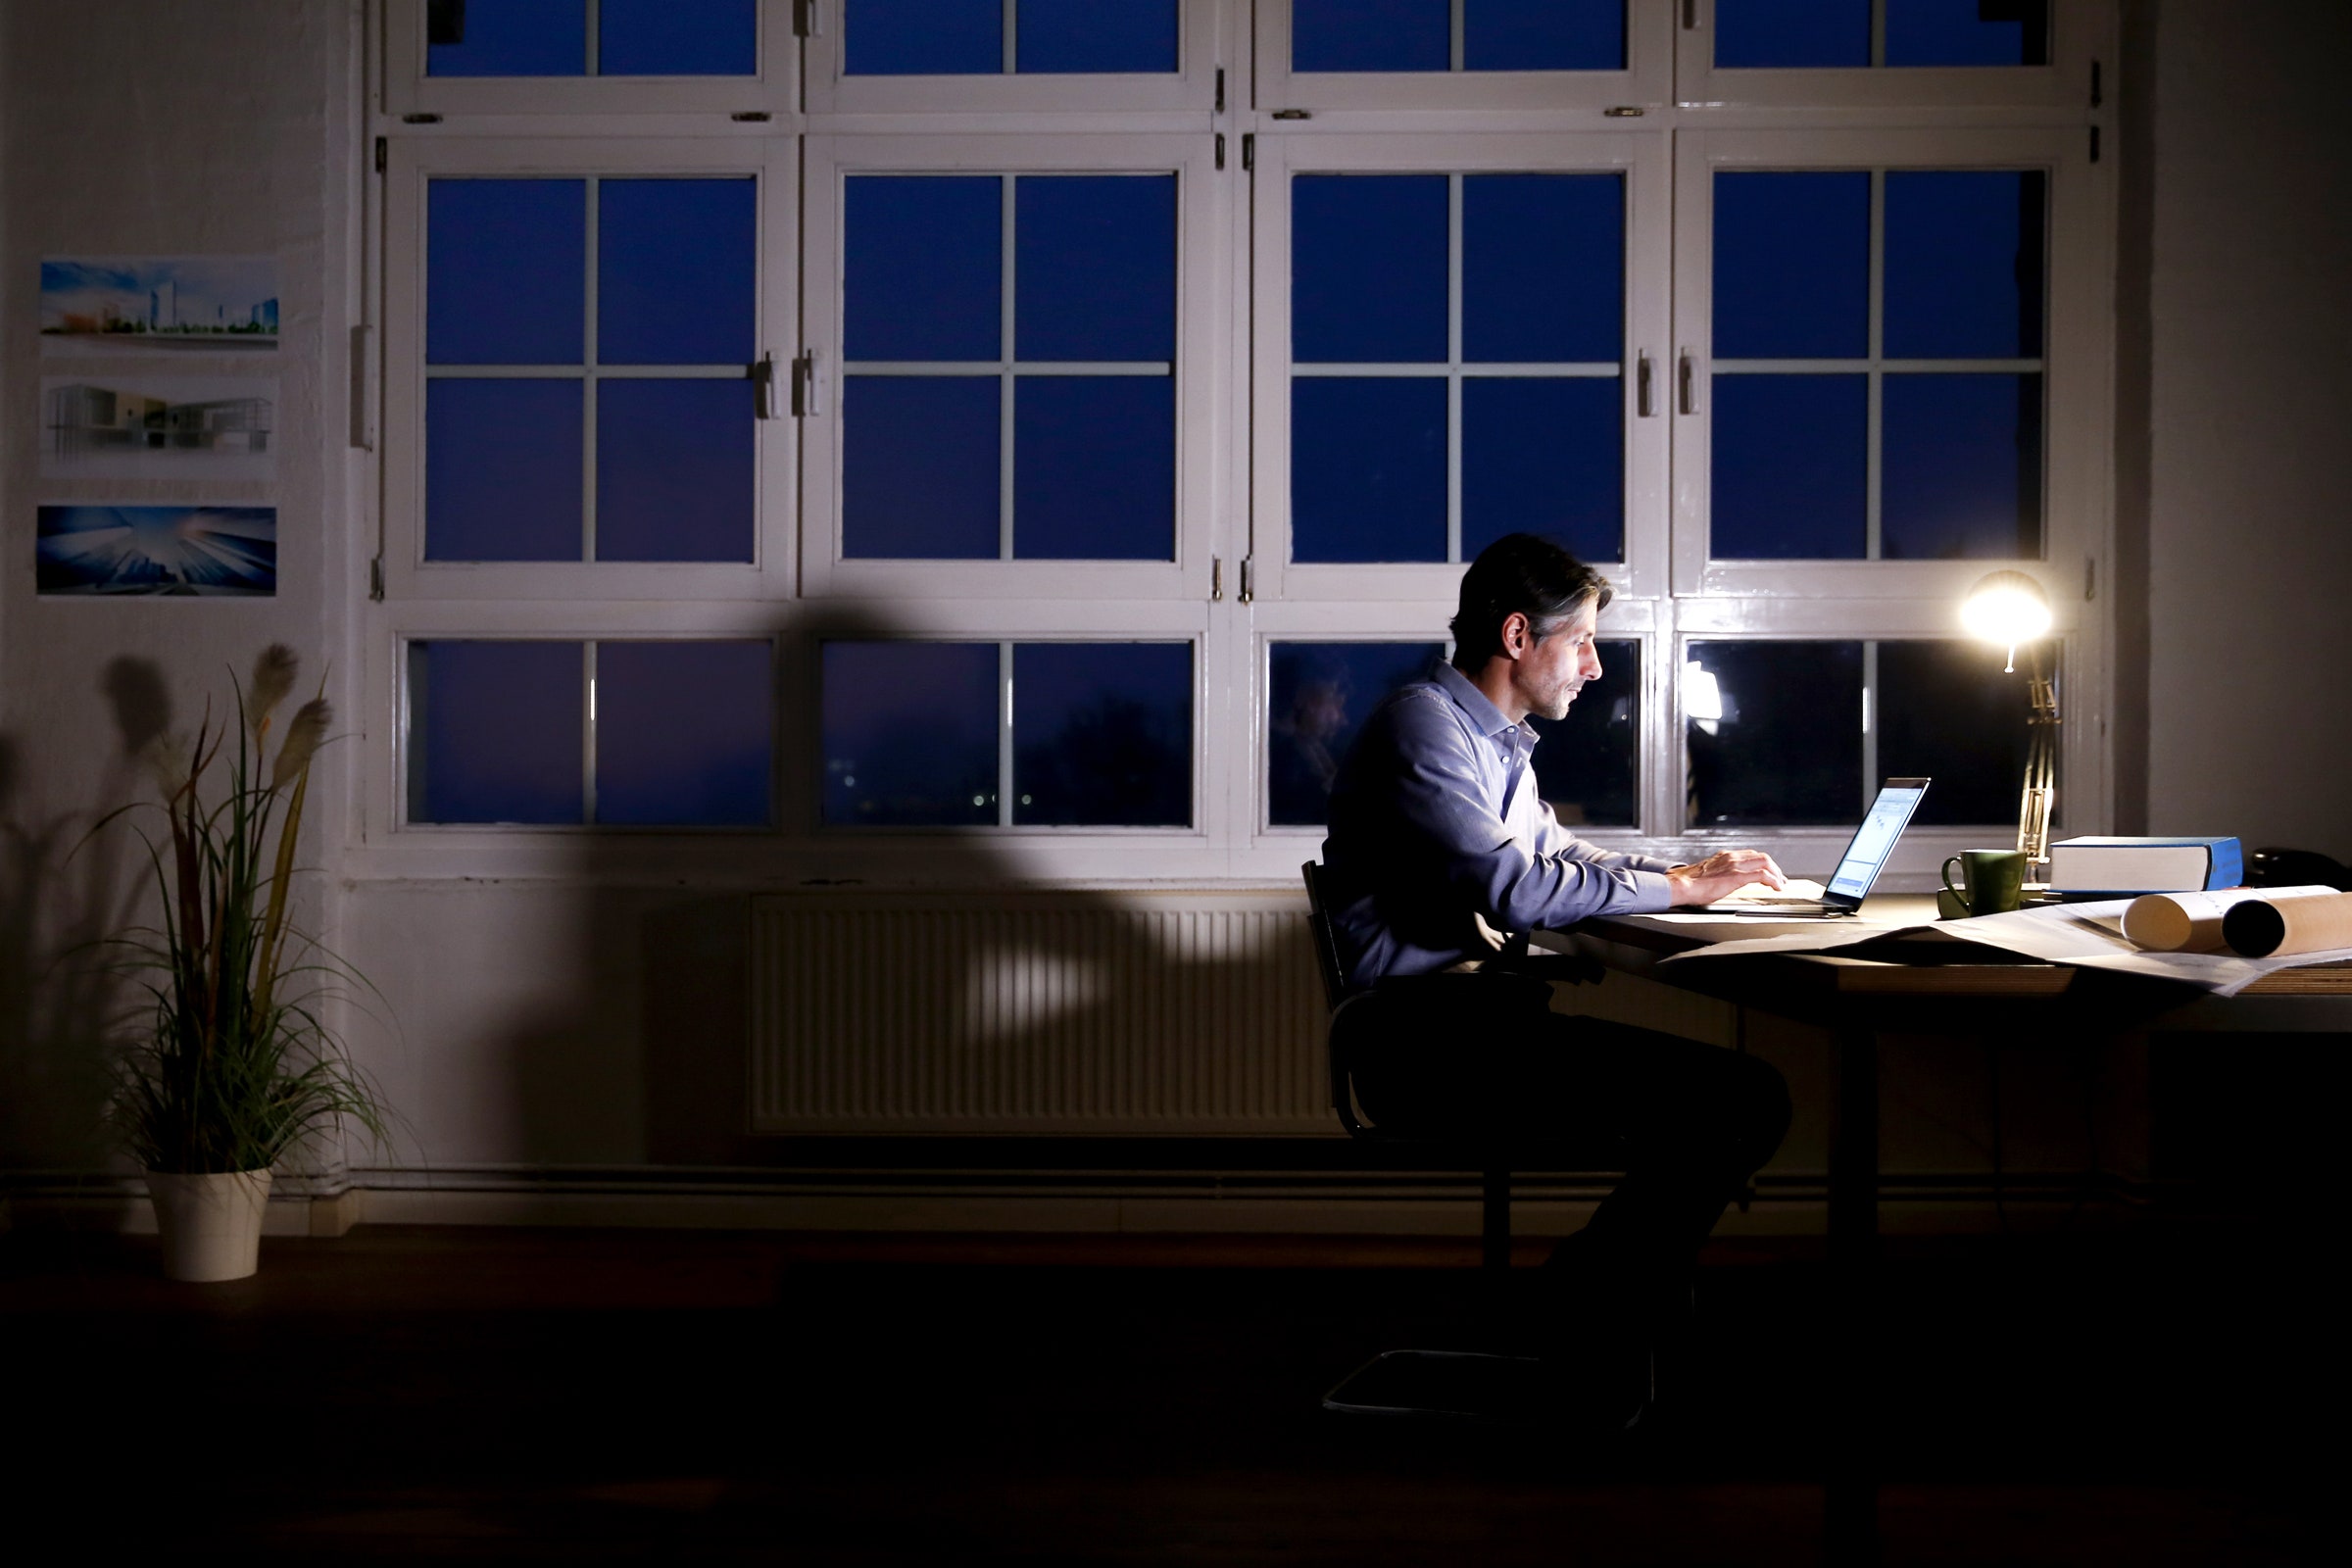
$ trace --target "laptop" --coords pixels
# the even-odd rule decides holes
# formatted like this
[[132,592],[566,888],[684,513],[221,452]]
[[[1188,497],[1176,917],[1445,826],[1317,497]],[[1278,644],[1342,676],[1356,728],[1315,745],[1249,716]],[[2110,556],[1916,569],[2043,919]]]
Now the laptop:
[[1792,895],[1766,893],[1718,902],[1701,906],[1711,912],[1786,918],[1838,918],[1854,914],[1871,890],[1931,781],[1923,777],[1889,777],[1884,783],[1818,900]]

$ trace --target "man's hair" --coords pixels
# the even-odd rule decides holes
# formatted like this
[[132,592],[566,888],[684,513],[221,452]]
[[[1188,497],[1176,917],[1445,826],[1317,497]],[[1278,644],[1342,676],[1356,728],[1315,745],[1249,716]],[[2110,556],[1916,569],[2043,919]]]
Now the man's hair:
[[1613,591],[1604,576],[1550,540],[1524,532],[1500,537],[1482,551],[1462,577],[1458,610],[1449,626],[1456,644],[1453,663],[1466,670],[1475,670],[1502,652],[1501,625],[1513,612],[1526,614],[1535,638],[1549,636],[1590,603],[1596,612],[1609,604]]

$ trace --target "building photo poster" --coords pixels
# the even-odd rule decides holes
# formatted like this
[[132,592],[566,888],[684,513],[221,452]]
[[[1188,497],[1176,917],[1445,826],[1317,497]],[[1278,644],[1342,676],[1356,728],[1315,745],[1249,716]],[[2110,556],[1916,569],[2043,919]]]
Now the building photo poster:
[[213,351],[270,350],[278,346],[278,287],[276,260],[266,257],[51,257],[41,260],[40,337],[45,354],[74,354],[88,351],[199,349]]
[[275,424],[280,386],[276,378],[171,376],[127,372],[44,377],[40,386],[39,473],[42,478],[268,480],[275,477]]
[[37,516],[37,592],[44,597],[191,596],[210,597],[270,597],[275,595],[277,514],[272,507],[194,505],[40,505]]

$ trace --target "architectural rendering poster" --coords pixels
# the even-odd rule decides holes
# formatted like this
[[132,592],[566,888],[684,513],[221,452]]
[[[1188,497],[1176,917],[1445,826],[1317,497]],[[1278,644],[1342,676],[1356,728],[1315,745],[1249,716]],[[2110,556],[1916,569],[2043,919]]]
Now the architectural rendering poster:
[[90,375],[45,377],[41,384],[40,473],[44,478],[270,480],[275,475],[275,421],[279,393],[277,379],[99,373]]
[[181,595],[186,596],[265,597],[273,595],[276,575],[276,512],[269,507],[157,505],[43,505],[38,510],[37,591],[44,596]]
[[45,353],[68,354],[93,349],[275,349],[278,329],[277,268],[271,257],[163,257],[159,258],[44,258],[41,264],[40,333]]

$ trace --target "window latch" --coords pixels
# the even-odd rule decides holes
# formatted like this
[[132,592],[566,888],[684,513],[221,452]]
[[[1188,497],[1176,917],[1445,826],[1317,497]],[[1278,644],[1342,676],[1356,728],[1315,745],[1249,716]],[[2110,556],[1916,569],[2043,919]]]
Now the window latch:
[[1651,360],[1645,351],[1638,355],[1637,373],[1638,417],[1651,417],[1654,412]]
[[817,352],[812,349],[805,352],[793,362],[792,412],[800,416],[817,416],[820,413],[820,383],[817,365]]
[[1222,600],[1222,564],[1221,558],[1212,558],[1211,565],[1210,600],[1215,603]]
[[1689,416],[1696,413],[1696,405],[1692,360],[1689,350],[1684,350],[1679,357],[1678,385],[1679,410],[1682,415]]
[[821,15],[818,0],[795,0],[793,11],[793,28],[796,35],[805,38],[822,35]]
[[1245,557],[1240,564],[1240,589],[1238,599],[1241,604],[1250,604],[1253,602],[1253,557]]
[[762,420],[775,418],[776,415],[774,390],[775,370],[772,354],[763,353],[760,359],[748,367],[748,376],[754,382],[755,402],[755,417]]

